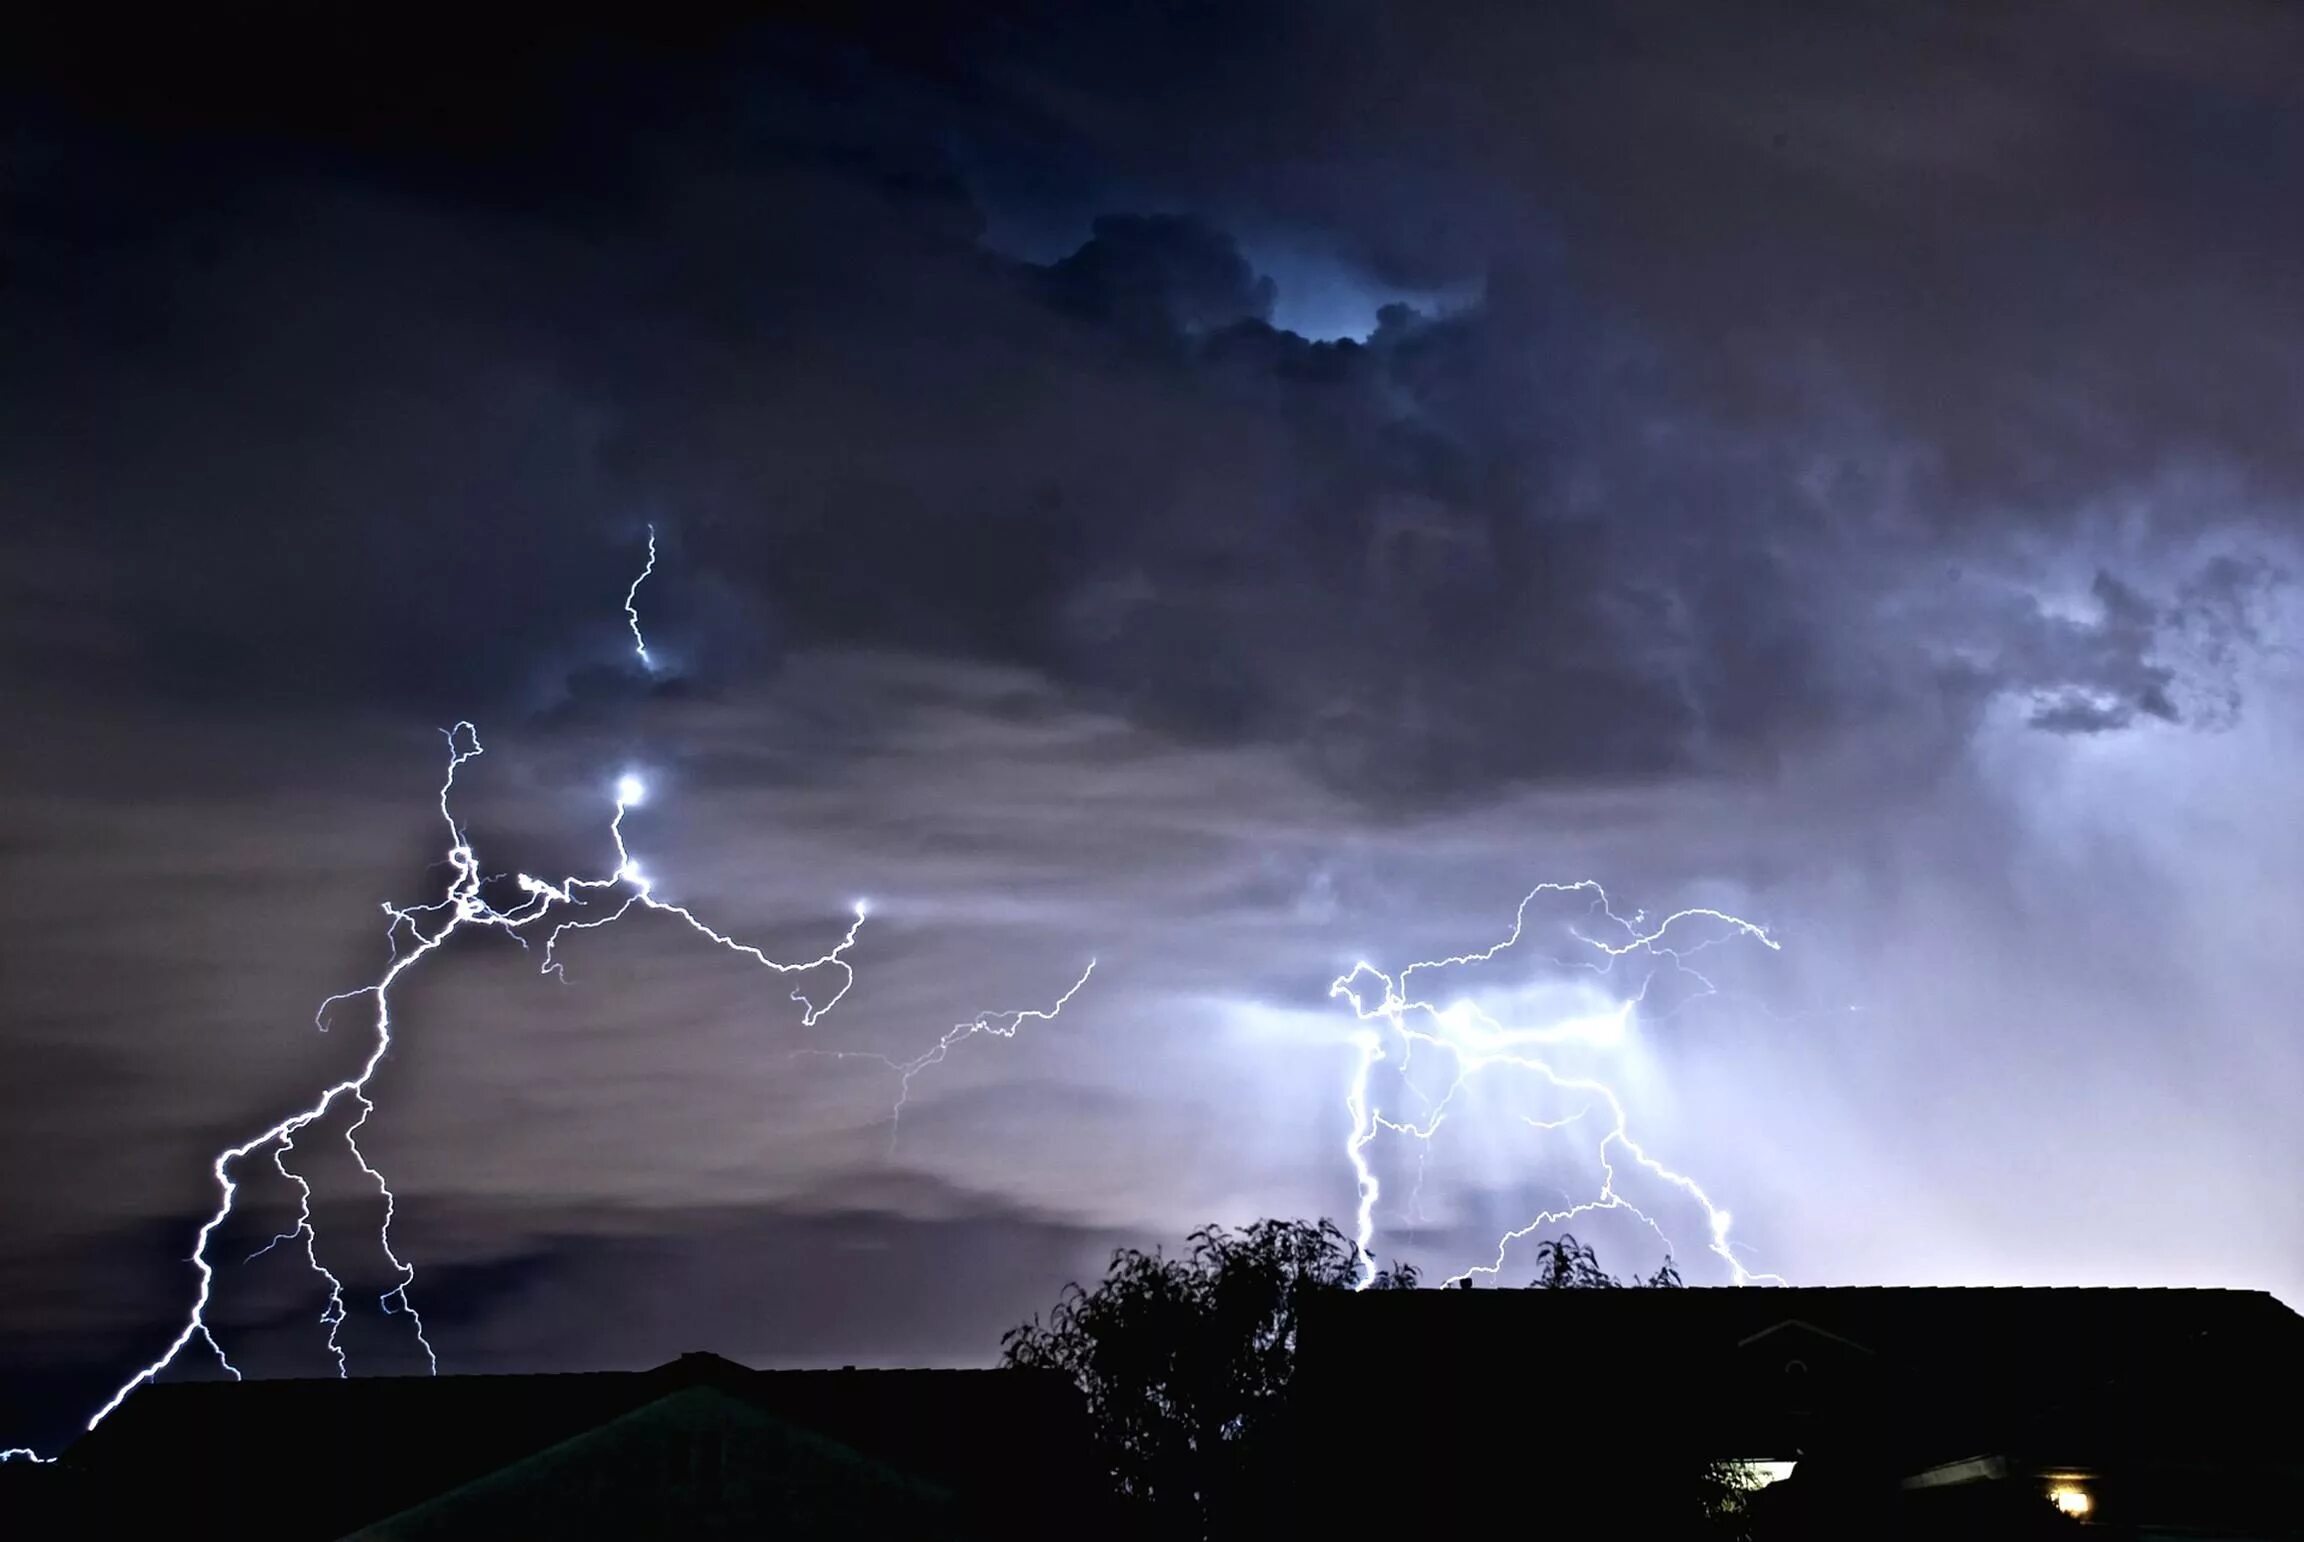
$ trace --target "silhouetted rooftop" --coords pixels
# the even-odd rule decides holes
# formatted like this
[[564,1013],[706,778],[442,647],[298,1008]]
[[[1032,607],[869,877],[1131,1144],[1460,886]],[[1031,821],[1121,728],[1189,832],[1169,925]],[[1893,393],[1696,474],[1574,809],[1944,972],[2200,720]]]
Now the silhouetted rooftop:
[[1358,1332],[1412,1318],[1424,1329],[1438,1323],[1491,1321],[1494,1314],[1526,1314],[1538,1300],[1553,1319],[1572,1314],[1580,1320],[1636,1319],[1657,1331],[1711,1334],[1766,1328],[1804,1315],[1856,1335],[1870,1334],[1882,1350],[1917,1332],[1936,1344],[1946,1329],[2037,1343],[2038,1334],[2146,1334],[2156,1346],[2197,1345],[2236,1336],[2249,1341],[2304,1334],[2304,1317],[2264,1291],[2170,1287],[1848,1286],[1751,1287],[1541,1291],[1498,1289],[1359,1293],[1320,1303],[1319,1314],[1350,1321]]
[[[1575,1388],[1601,1427],[1609,1413],[1751,1436],[1754,1456],[1783,1441],[1803,1409],[1830,1405],[1880,1418],[1888,1406],[1923,1444],[1939,1429],[1945,1442],[2153,1440],[2174,1444],[2267,1439],[2252,1410],[2264,1387],[2304,1373],[2304,1318],[2267,1292],[2217,1289],[2061,1287],[1697,1287],[1678,1289],[1560,1290],[1483,1289],[1349,1294],[1311,1303],[1302,1326],[1304,1384],[1313,1390],[1358,1377],[1422,1386],[1440,1398],[1523,1377]],[[1679,1388],[1666,1407],[1649,1388]]]
[[2304,1318],[2265,1292],[2219,1289],[1946,1287],[1704,1287],[1672,1289],[1489,1289],[1341,1294],[1308,1303],[1300,1327],[1298,1455],[1306,1478],[1333,1468],[1334,1452],[1367,1446],[1395,1472],[1491,1475],[1407,1491],[1355,1486],[1308,1517],[1315,1527],[1466,1533],[1480,1529],[1496,1495],[1533,1470],[1569,1475],[1538,1488],[1556,1530],[1620,1531],[1623,1507],[1645,1497],[1670,1510],[1673,1482],[1709,1459],[1796,1461],[1793,1480],[1757,1500],[1779,1535],[1880,1538],[2027,1535],[2062,1524],[2046,1503],[2045,1472],[2084,1472],[2105,1510],[2139,1520],[2238,1525],[2230,1536],[2289,1534],[2250,1528],[2270,1513],[2286,1528],[2293,1441],[2283,1408],[2304,1369]]
[[[715,1355],[694,1353],[648,1371],[171,1383],[140,1388],[114,1415],[68,1450],[62,1466],[83,1488],[113,1490],[130,1483],[157,1493],[215,1496],[208,1517],[236,1536],[336,1536],[428,1501],[679,1395],[705,1388],[817,1443],[852,1453],[851,1475],[882,1471],[951,1495],[964,1510],[990,1501],[1075,1508],[1095,1475],[1078,1391],[1060,1374],[1015,1370],[752,1370]],[[735,1419],[757,1445],[756,1420]]]

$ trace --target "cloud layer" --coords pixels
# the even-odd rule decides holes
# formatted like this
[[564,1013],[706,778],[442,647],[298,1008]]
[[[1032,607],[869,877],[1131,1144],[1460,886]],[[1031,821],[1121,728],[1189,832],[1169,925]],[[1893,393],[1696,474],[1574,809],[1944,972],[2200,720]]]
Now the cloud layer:
[[[2174,1226],[2190,1277],[2302,1290],[2277,1098],[2297,1077],[2287,874],[2304,841],[2276,772],[2293,755],[2298,349],[2294,25],[2265,9],[1658,8],[1630,3],[1510,19],[1356,5],[1173,12],[1001,5],[898,29],[869,14],[433,46],[389,27],[337,44],[276,18],[309,67],[275,76],[223,35],[45,36],[16,56],[0,173],[0,638],[12,682],[0,1015],[0,1330],[28,1368],[9,1395],[36,1422],[168,1321],[207,1150],[272,1118],[359,1046],[307,1031],[312,1003],[373,967],[375,903],[437,882],[436,726],[475,715],[488,742],[464,815],[491,862],[555,872],[598,868],[608,781],[638,766],[659,791],[632,826],[651,873],[740,934],[811,953],[860,894],[876,901],[856,998],[808,1031],[747,973],[646,927],[586,938],[561,986],[516,952],[456,951],[416,992],[378,1131],[465,1366],[645,1358],[701,1345],[834,1360],[973,1358],[1109,1245],[1220,1217],[1345,1211],[1336,973],[1491,941],[1533,881],[1599,875],[1632,905],[1740,908],[1787,939],[1641,1041],[1639,1118],[1725,1196],[1767,1263],[1804,1278],[2159,1278]],[[1505,1143],[1439,1153],[1403,1242],[1448,1263],[1581,1174]],[[980,1008],[1044,1004],[1096,954],[1097,984],[1060,1023],[956,1056],[918,1089],[891,1155],[884,1073],[806,1050],[911,1054]],[[233,1325],[296,1368],[294,1281],[249,1282]],[[1319,343],[1275,324],[1314,272],[1330,309],[1365,301],[1357,335]],[[659,675],[636,670],[619,606],[652,523],[664,558],[641,598]]]

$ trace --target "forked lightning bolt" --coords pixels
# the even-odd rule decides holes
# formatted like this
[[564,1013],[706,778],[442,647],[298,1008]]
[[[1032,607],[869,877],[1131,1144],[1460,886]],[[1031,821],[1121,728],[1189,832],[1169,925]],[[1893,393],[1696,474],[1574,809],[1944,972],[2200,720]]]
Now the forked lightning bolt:
[[[217,1340],[207,1318],[217,1280],[210,1249],[239,1194],[234,1168],[245,1159],[268,1151],[273,1168],[296,1187],[300,1200],[292,1225],[258,1252],[294,1242],[327,1289],[327,1303],[320,1317],[339,1376],[349,1372],[339,1334],[346,1315],[345,1284],[320,1261],[310,1185],[290,1163],[299,1135],[334,1111],[355,1109],[342,1138],[359,1168],[376,1186],[385,1206],[377,1240],[395,1281],[378,1299],[383,1312],[406,1316],[434,1371],[438,1362],[409,1294],[416,1270],[396,1252],[390,1233],[398,1200],[360,1146],[359,1135],[375,1108],[369,1087],[393,1046],[392,992],[397,981],[461,930],[497,930],[526,945],[526,933],[557,916],[543,947],[543,970],[559,973],[558,947],[567,932],[602,927],[639,908],[675,917],[699,935],[781,976],[836,971],[837,986],[821,1004],[795,988],[805,1023],[813,1024],[841,1000],[855,980],[845,955],[854,947],[867,910],[861,902],[840,941],[816,959],[785,963],[708,925],[684,907],[659,899],[627,846],[623,821],[647,794],[641,779],[627,774],[616,783],[610,833],[617,862],[606,876],[548,881],[523,874],[516,879],[521,900],[501,909],[484,894],[487,884],[472,843],[452,811],[457,772],[484,752],[473,724],[461,721],[445,732],[449,754],[437,806],[448,833],[449,882],[441,899],[412,907],[386,904],[388,961],[377,980],[325,1000],[314,1021],[325,1032],[335,1009],[360,1001],[372,1008],[373,1043],[356,1073],[323,1089],[312,1102],[247,1139],[218,1152],[209,1165],[219,1202],[198,1231],[190,1258],[197,1276],[194,1300],[181,1328],[158,1356],[127,1379],[86,1422],[94,1430],[132,1391],[170,1367],[197,1341],[233,1376],[241,1374]],[[656,549],[650,528],[648,564],[626,595],[626,608],[639,658],[653,669],[635,606],[639,585],[653,569]],[[48,1460],[25,1448],[11,1448],[0,1459]],[[590,918],[571,914],[610,900],[614,909]],[[986,1031],[1001,1032],[996,1020],[987,1020]]]
[[638,907],[675,916],[700,935],[781,975],[835,969],[838,985],[821,1005],[795,989],[806,1022],[813,1023],[845,996],[855,976],[845,956],[855,944],[866,913],[861,903],[840,942],[819,957],[800,963],[783,963],[710,927],[685,908],[656,898],[626,846],[622,825],[626,813],[645,796],[645,788],[632,776],[619,781],[611,828],[618,864],[607,877],[547,882],[522,873],[516,881],[523,901],[500,909],[483,895],[484,880],[473,846],[453,815],[450,801],[458,769],[484,752],[472,723],[460,722],[447,732],[451,752],[438,803],[449,832],[450,883],[444,899],[422,906],[387,906],[390,961],[377,981],[326,999],[314,1020],[325,1031],[334,1008],[363,999],[373,1006],[374,1043],[356,1074],[325,1088],[313,1102],[243,1142],[222,1150],[210,1164],[220,1201],[197,1235],[191,1259],[198,1276],[194,1302],[183,1327],[160,1355],[125,1382],[87,1423],[91,1429],[116,1409],[129,1393],[167,1368],[197,1340],[234,1376],[240,1375],[205,1320],[216,1278],[208,1247],[231,1212],[237,1192],[234,1164],[269,1149],[276,1169],[297,1185],[301,1202],[293,1226],[270,1244],[300,1240],[307,1261],[328,1287],[327,1342],[341,1376],[348,1371],[338,1333],[346,1315],[342,1281],[319,1262],[309,1186],[287,1163],[297,1135],[344,1103],[358,1108],[343,1137],[356,1163],[376,1186],[386,1206],[378,1242],[398,1281],[378,1299],[384,1312],[405,1314],[435,1371],[437,1359],[408,1293],[416,1272],[395,1250],[390,1237],[397,1197],[360,1147],[358,1136],[375,1107],[367,1089],[393,1045],[392,988],[405,973],[463,929],[497,929],[517,936],[554,914],[585,906],[591,894],[624,891],[613,912],[595,919],[559,921],[546,941],[544,969],[557,971],[556,945],[566,930],[602,926]]
[[[1599,1211],[1622,1210],[1643,1222],[1671,1247],[1660,1225],[1619,1190],[1615,1154],[1698,1205],[1706,1215],[1709,1250],[1725,1262],[1735,1283],[1782,1282],[1778,1276],[1749,1272],[1729,1244],[1730,1217],[1695,1180],[1657,1160],[1632,1136],[1624,1103],[1610,1086],[1589,1076],[1562,1074],[1539,1051],[1570,1043],[1603,1050],[1623,1041],[1655,975],[1611,1011],[1532,1026],[1507,1026],[1464,997],[1440,1005],[1417,993],[1414,976],[1491,961],[1522,940],[1529,904],[1546,894],[1589,894],[1592,912],[1616,929],[1611,937],[1571,933],[1592,951],[1579,965],[1607,974],[1618,961],[1634,953],[1657,956],[1710,992],[1712,983],[1688,965],[1686,956],[1742,935],[1778,951],[1781,946],[1763,927],[1715,909],[1678,910],[1650,927],[1640,911],[1629,918],[1616,915],[1598,882],[1540,884],[1521,900],[1510,935],[1485,950],[1408,964],[1394,977],[1363,961],[1331,985],[1331,997],[1347,1000],[1359,1021],[1373,1025],[1354,1036],[1358,1054],[1345,1099],[1352,1126],[1345,1150],[1357,1184],[1356,1230],[1364,1288],[1375,1280],[1375,1214],[1382,1188],[1368,1151],[1380,1133],[1393,1133],[1428,1145],[1451,1114],[1455,1098],[1473,1079],[1490,1070],[1529,1072],[1585,1103],[1577,1112],[1556,1121],[1523,1120],[1539,1130],[1566,1128],[1604,1107],[1609,1120],[1596,1149],[1603,1181],[1591,1198],[1543,1213],[1499,1237],[1493,1261],[1474,1265],[1449,1278],[1450,1285],[1500,1273],[1510,1247],[1540,1228]],[[1410,1059],[1420,1046],[1448,1056],[1454,1071],[1446,1091],[1419,1121],[1388,1117],[1375,1099],[1372,1080],[1393,1039],[1398,1043],[1403,1084]],[[1700,921],[1717,923],[1712,934],[1682,948],[1665,942],[1674,927]]]
[[758,949],[711,928],[686,909],[655,898],[650,880],[630,854],[622,831],[626,813],[646,798],[645,783],[629,773],[618,779],[610,831],[618,862],[612,874],[597,879],[567,878],[556,884],[521,873],[515,883],[531,899],[512,913],[520,927],[556,906],[582,906],[585,894],[622,889],[629,891],[612,912],[592,918],[563,920],[553,927],[545,942],[542,972],[565,976],[556,951],[566,932],[596,929],[616,922],[636,906],[676,916],[701,936],[777,974],[803,973],[831,966],[842,972],[839,988],[820,1006],[796,988],[789,998],[803,1006],[802,1024],[811,1026],[845,996],[855,981],[852,968],[845,959],[869,910],[863,900],[854,904],[854,917],[842,942],[823,957],[796,965],[777,962]]
[[861,1059],[878,1063],[899,1074],[899,1088],[890,1113],[889,1151],[895,1152],[903,1110],[907,1104],[914,1077],[929,1067],[944,1062],[954,1047],[967,1039],[981,1034],[1011,1040],[1027,1021],[1053,1021],[1088,982],[1097,964],[1092,957],[1077,980],[1048,1009],[998,1010],[981,1013],[969,1021],[951,1026],[933,1046],[907,1061],[870,1051],[806,1049],[797,1054],[840,1060]]

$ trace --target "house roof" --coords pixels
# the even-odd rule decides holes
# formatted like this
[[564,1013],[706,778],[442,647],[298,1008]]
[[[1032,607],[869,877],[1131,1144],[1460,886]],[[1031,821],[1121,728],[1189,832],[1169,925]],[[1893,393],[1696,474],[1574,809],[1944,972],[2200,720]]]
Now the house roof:
[[1094,1479],[1078,1392],[1059,1374],[1019,1370],[878,1370],[756,1371],[711,1354],[690,1354],[648,1371],[494,1376],[395,1377],[170,1383],[140,1388],[113,1416],[66,1451],[63,1464],[89,1489],[120,1490],[124,1483],[181,1503],[191,1494],[236,1536],[336,1536],[417,1505],[682,1391],[703,1387],[906,1476],[952,1491],[966,1505],[1016,1483],[1032,1502],[1057,1503]]
[[345,1542],[449,1542],[529,1535],[566,1539],[773,1534],[785,1538],[904,1536],[928,1541],[961,1535],[952,1494],[771,1416],[717,1386],[696,1385],[677,1390],[573,1437],[356,1531]]
[[1831,1286],[1538,1291],[1472,1290],[1357,1293],[1322,1302],[1315,1310],[1362,1333],[1413,1317],[1422,1329],[1438,1323],[1486,1324],[1504,1316],[1524,1318],[1540,1304],[1549,1319],[1596,1324],[1637,1321],[1648,1331],[1741,1340],[1788,1322],[1805,1322],[1881,1351],[1891,1351],[1919,1336],[1938,1352],[1947,1333],[1978,1343],[2061,1341],[2072,1345],[2200,1346],[2304,1337],[2304,1318],[2267,1292],[2223,1289],[2095,1287]]
[[1302,1385],[1316,1399],[1324,1387],[1353,1384],[1408,1388],[1444,1402],[1481,1386],[1530,1385],[1574,1389],[1598,1430],[1633,1422],[1706,1440],[1750,1443],[1726,1454],[1768,1455],[1770,1446],[1830,1437],[1832,1408],[1875,1431],[1892,1421],[1914,1449],[2089,1444],[2225,1445],[2267,1438],[2251,1411],[2265,1385],[2304,1372],[2304,1318],[2265,1292],[2203,1289],[1948,1287],[1719,1288],[1369,1292],[1311,1303],[1301,1324]]

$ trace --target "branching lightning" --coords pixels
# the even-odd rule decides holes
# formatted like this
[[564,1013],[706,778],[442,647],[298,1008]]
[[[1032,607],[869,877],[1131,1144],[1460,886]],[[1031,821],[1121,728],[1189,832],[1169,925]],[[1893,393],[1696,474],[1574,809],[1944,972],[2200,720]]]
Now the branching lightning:
[[898,1091],[889,1115],[889,1151],[894,1152],[900,1131],[902,1113],[908,1102],[914,1076],[946,1059],[954,1047],[977,1034],[1011,1040],[1026,1022],[1055,1020],[1074,997],[1086,986],[1097,964],[1093,957],[1073,984],[1048,1009],[997,1010],[980,1013],[974,1019],[951,1026],[929,1049],[908,1060],[869,1051],[808,1049],[798,1054],[839,1060],[864,1059],[885,1066],[899,1075]]
[[[164,1372],[197,1341],[236,1379],[242,1374],[216,1338],[208,1318],[217,1279],[210,1247],[238,1197],[237,1164],[268,1152],[273,1169],[298,1189],[299,1202],[293,1223],[256,1253],[294,1242],[327,1291],[320,1319],[340,1377],[349,1371],[339,1331],[347,1316],[344,1282],[320,1260],[311,1184],[290,1164],[300,1135],[335,1111],[357,1109],[342,1134],[347,1150],[384,1200],[377,1240],[394,1282],[377,1300],[384,1314],[405,1316],[433,1371],[438,1360],[410,1295],[416,1271],[396,1250],[391,1233],[398,1197],[361,1147],[359,1135],[376,1109],[369,1090],[394,1043],[393,987],[405,974],[463,930],[500,930],[526,946],[527,932],[556,917],[542,948],[543,972],[561,974],[559,946],[567,933],[606,926],[638,908],[674,916],[706,939],[782,976],[836,971],[837,987],[820,1003],[795,987],[805,1024],[813,1024],[845,997],[855,978],[846,956],[855,945],[868,909],[860,901],[841,940],[816,959],[785,963],[708,925],[686,908],[660,899],[627,846],[624,819],[648,794],[642,778],[628,773],[615,784],[610,832],[616,864],[606,876],[550,881],[518,874],[519,902],[501,909],[483,894],[487,883],[473,845],[451,805],[458,772],[484,751],[474,726],[466,720],[445,731],[449,756],[436,802],[448,835],[449,882],[441,898],[421,905],[386,905],[388,960],[377,980],[325,999],[315,1014],[315,1026],[326,1032],[333,1012],[351,1002],[364,1002],[372,1009],[373,1042],[356,1073],[323,1089],[308,1105],[215,1155],[209,1165],[219,1202],[198,1230],[190,1259],[196,1274],[195,1296],[183,1324],[161,1353],[122,1383],[85,1424],[91,1430],[113,1413],[133,1390]],[[650,527],[647,565],[628,591],[625,606],[639,660],[653,670],[636,607],[636,592],[655,567],[655,532]],[[1023,1021],[1055,1012],[987,1015],[962,1029],[1010,1036]],[[907,1080],[967,1034],[957,1029],[929,1055],[899,1067]],[[10,1448],[0,1459],[49,1460],[26,1448]],[[595,917],[569,914],[611,901],[614,907]]]
[[347,1314],[342,1280],[319,1261],[310,1186],[288,1163],[298,1134],[345,1102],[358,1108],[343,1135],[346,1147],[386,1204],[377,1242],[397,1281],[378,1298],[384,1313],[405,1315],[433,1370],[438,1359],[409,1293],[416,1271],[395,1249],[390,1235],[398,1198],[360,1146],[359,1134],[376,1108],[368,1088],[393,1045],[392,988],[405,973],[463,929],[495,929],[517,935],[558,912],[584,906],[589,895],[622,889],[624,897],[611,913],[591,920],[560,920],[544,945],[545,971],[558,971],[556,947],[565,931],[605,926],[638,906],[676,916],[697,933],[780,974],[836,969],[840,984],[820,1006],[795,989],[809,1024],[836,1005],[854,980],[846,956],[856,941],[866,913],[863,904],[836,946],[803,963],[783,963],[708,926],[685,908],[656,898],[626,846],[622,819],[646,794],[637,778],[626,776],[616,788],[612,836],[618,864],[606,878],[568,878],[556,885],[521,873],[516,882],[524,900],[501,909],[484,898],[482,871],[472,845],[452,812],[451,799],[458,770],[484,752],[473,724],[460,722],[447,732],[450,756],[438,803],[451,840],[446,854],[452,876],[444,899],[422,906],[387,906],[390,959],[377,981],[328,998],[315,1014],[316,1025],[326,1030],[333,1009],[358,999],[373,1003],[374,1044],[356,1074],[325,1088],[311,1104],[216,1156],[210,1165],[220,1201],[197,1235],[191,1259],[198,1277],[194,1302],[182,1328],[159,1356],[128,1379],[87,1423],[92,1430],[138,1386],[160,1374],[197,1340],[236,1378],[241,1374],[216,1339],[206,1317],[216,1280],[208,1246],[231,1212],[238,1192],[233,1165],[269,1149],[274,1167],[297,1186],[301,1201],[293,1225],[259,1252],[285,1241],[300,1241],[307,1262],[328,1288],[327,1306],[321,1317],[340,1376],[349,1371],[338,1333]]
[[[1698,907],[1675,912],[1650,926],[1643,911],[1619,917],[1598,882],[1541,883],[1521,900],[1509,936],[1485,950],[1408,964],[1395,977],[1362,960],[1331,985],[1330,996],[1347,1001],[1365,1027],[1352,1038],[1358,1053],[1344,1098],[1352,1126],[1345,1150],[1357,1184],[1356,1236],[1361,1250],[1362,1289],[1375,1279],[1376,1210],[1383,1189],[1369,1152],[1380,1132],[1419,1141],[1419,1163],[1454,1110],[1456,1096],[1485,1071],[1524,1071],[1584,1102],[1577,1111],[1557,1120],[1521,1119],[1540,1131],[1566,1128],[1605,1108],[1609,1120],[1595,1150],[1603,1181],[1592,1197],[1544,1212],[1500,1237],[1492,1261],[1473,1265],[1448,1279],[1450,1285],[1500,1273],[1511,1246],[1539,1229],[1598,1211],[1624,1210],[1672,1247],[1659,1222],[1618,1189],[1617,1156],[1696,1204],[1707,1218],[1707,1249],[1724,1261],[1735,1284],[1782,1283],[1780,1277],[1748,1271],[1729,1242],[1731,1218],[1694,1179],[1663,1164],[1633,1138],[1623,1101],[1612,1087],[1590,1076],[1564,1074],[1539,1052],[1568,1044],[1604,1051],[1625,1041],[1655,973],[1612,1010],[1533,1026],[1506,1026],[1466,997],[1439,1004],[1416,993],[1415,975],[1490,962],[1522,941],[1529,904],[1546,894],[1589,894],[1592,914],[1613,925],[1616,935],[1598,937],[1570,932],[1592,952],[1575,964],[1604,974],[1632,953],[1656,957],[1710,994],[1713,983],[1687,964],[1688,956],[1742,936],[1777,951],[1781,946],[1763,927],[1721,911]],[[1453,1071],[1446,1090],[1417,1120],[1388,1116],[1373,1095],[1374,1072],[1397,1042],[1402,1085],[1415,1094],[1405,1072],[1419,1046],[1447,1055]],[[1718,923],[1709,935],[1684,947],[1665,944],[1674,927],[1701,921]]]
[[584,920],[562,920],[552,929],[544,945],[542,972],[565,977],[556,949],[567,932],[593,930],[616,922],[636,906],[675,916],[697,934],[777,974],[801,974],[828,967],[840,971],[840,987],[820,1006],[796,988],[789,998],[803,1006],[802,1024],[812,1026],[843,998],[854,983],[854,972],[843,955],[852,948],[870,907],[863,900],[855,903],[852,921],[841,943],[819,958],[796,964],[775,961],[758,949],[711,928],[687,909],[655,898],[650,880],[629,853],[622,828],[626,813],[646,799],[646,785],[635,774],[619,777],[610,829],[618,864],[609,876],[595,879],[565,878],[558,885],[524,874],[517,875],[517,886],[530,897],[529,906],[513,912],[522,926],[556,905],[581,906],[584,894],[627,888],[626,897],[608,914]]

